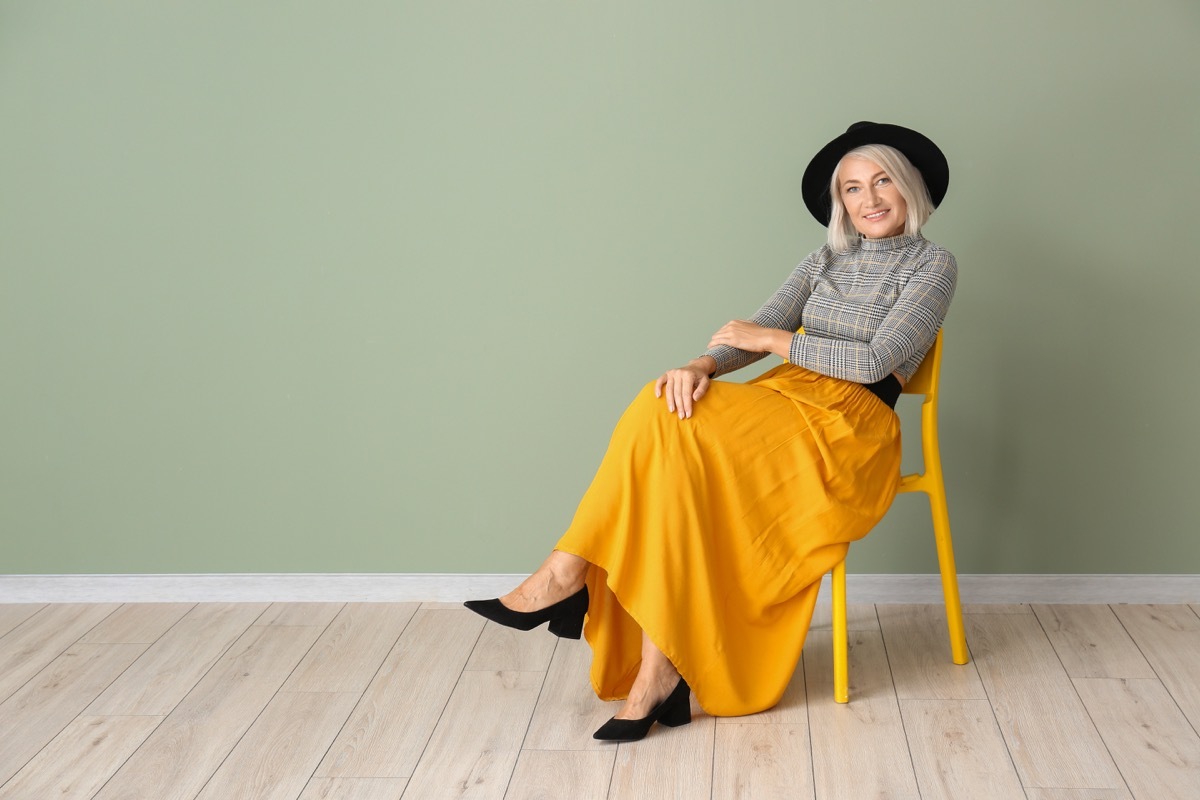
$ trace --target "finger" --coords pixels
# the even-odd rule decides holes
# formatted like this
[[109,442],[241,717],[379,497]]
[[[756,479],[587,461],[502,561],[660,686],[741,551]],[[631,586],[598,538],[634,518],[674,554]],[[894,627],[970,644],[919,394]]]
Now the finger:
[[664,390],[667,406],[669,412],[674,412],[675,408],[674,404],[675,398],[675,384],[677,380],[673,373],[668,372],[664,377]]
[[692,391],[690,386],[684,388],[681,411],[682,411],[681,419],[691,418],[693,411]]
[[697,380],[696,384],[689,396],[687,406],[687,417],[690,418],[693,414],[696,403],[706,394],[709,385],[711,381],[706,377],[702,377]]
[[655,381],[655,394],[656,398],[662,398],[662,389],[667,380],[666,374],[664,373]]
[[674,410],[681,420],[684,418],[684,405],[690,392],[686,390],[685,386],[686,380],[686,376],[676,382],[675,402],[675,406]]

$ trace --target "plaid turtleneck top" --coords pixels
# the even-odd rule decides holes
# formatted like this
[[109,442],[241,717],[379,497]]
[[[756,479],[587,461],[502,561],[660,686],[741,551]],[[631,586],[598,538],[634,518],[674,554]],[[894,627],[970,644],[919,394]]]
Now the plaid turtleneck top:
[[[876,383],[895,371],[907,383],[932,345],[946,315],[956,285],[957,265],[952,254],[916,233],[881,239],[860,239],[857,247],[839,255],[826,246],[807,256],[750,320],[758,325],[790,331],[804,330],[793,337],[788,361],[824,375],[865,384]],[[722,375],[758,361],[766,355],[721,345],[705,352],[717,361],[716,375]]]

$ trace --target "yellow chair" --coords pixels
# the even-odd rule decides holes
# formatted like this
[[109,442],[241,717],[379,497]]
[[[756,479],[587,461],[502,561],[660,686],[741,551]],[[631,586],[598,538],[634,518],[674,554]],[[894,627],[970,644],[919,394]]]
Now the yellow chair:
[[[904,394],[924,394],[921,413],[922,444],[925,473],[901,475],[899,493],[924,492],[929,498],[945,603],[948,628],[953,662],[961,665],[969,662],[952,545],[946,496],[937,433],[938,390],[942,353],[943,334],[940,330],[935,342],[915,374],[902,390]],[[845,560],[832,569],[832,615],[834,670],[834,695],[837,703],[848,703],[849,697]]]

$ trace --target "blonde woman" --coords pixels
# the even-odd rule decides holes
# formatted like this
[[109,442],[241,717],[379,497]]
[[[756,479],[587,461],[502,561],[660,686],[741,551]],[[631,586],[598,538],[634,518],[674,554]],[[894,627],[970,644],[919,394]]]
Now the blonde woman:
[[[690,693],[709,715],[730,716],[759,712],[776,704],[789,683],[810,623],[821,578],[883,517],[896,492],[900,457],[899,425],[893,410],[899,392],[933,344],[955,291],[957,268],[952,254],[922,237],[921,228],[946,194],[949,167],[940,149],[928,137],[901,126],[860,121],[821,149],[806,168],[801,188],[808,210],[829,229],[827,244],[806,257],[750,320],[733,320],[714,333],[704,354],[647,385],[622,416],[595,477],[568,529],[540,568],[505,597],[465,605],[496,623],[527,630],[547,622],[559,637],[585,637],[594,651],[590,680],[599,698],[626,701],[620,711],[594,734],[598,740],[629,741],[643,738],[656,721],[671,727],[691,721]],[[713,379],[763,358],[772,352],[787,362],[742,385]]]

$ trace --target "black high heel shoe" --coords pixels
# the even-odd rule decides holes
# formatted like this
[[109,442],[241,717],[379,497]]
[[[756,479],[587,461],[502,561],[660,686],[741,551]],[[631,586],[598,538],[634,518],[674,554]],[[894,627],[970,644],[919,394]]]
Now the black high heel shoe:
[[669,695],[645,718],[634,720],[612,718],[593,734],[593,738],[600,740],[623,742],[642,740],[656,721],[669,727],[676,727],[691,723],[690,688],[681,675],[679,682]]
[[505,607],[499,599],[466,601],[464,605],[469,609],[492,621],[504,626],[524,631],[530,630],[546,622],[550,623],[548,628],[551,633],[562,638],[577,639],[581,637],[584,618],[589,602],[588,591],[586,585],[576,593],[546,608],[531,612],[518,612]]

